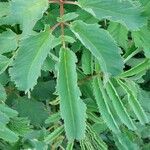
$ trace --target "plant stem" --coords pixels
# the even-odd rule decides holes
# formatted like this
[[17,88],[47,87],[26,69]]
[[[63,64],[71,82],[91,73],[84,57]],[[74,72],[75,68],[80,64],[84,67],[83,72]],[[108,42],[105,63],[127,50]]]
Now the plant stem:
[[[64,23],[62,22],[60,23],[61,27],[61,32],[62,40],[63,48],[65,48],[65,44],[64,35]],[[60,19],[64,14],[64,0],[60,0],[60,4],[59,2],[60,6]]]
[[[76,1],[72,2],[74,1],[65,1],[62,3],[67,4],[78,5],[78,2]],[[59,3],[61,2],[58,0],[49,0],[49,3],[56,3],[54,4]]]

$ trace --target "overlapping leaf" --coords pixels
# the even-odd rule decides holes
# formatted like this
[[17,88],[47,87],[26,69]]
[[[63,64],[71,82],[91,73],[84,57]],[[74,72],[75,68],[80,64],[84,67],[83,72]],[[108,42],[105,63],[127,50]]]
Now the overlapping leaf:
[[106,85],[106,90],[109,96],[112,101],[112,103],[121,121],[130,129],[135,130],[136,128],[128,113],[127,112],[127,111],[121,100],[121,99],[112,83],[111,82],[110,80]]
[[128,30],[122,25],[118,23],[111,22],[108,28],[108,30],[113,37],[117,42],[119,45],[125,49],[127,48],[128,35],[127,37],[128,33]]
[[99,110],[99,111],[102,115],[103,118],[108,126],[112,131],[116,133],[120,132],[118,125],[115,120],[114,117],[115,116],[113,116],[108,104],[108,100],[110,100],[105,90],[104,89],[104,85],[103,85],[101,80],[100,77],[96,77],[95,79],[94,77],[93,84],[93,90],[95,97]]
[[136,30],[143,26],[145,23],[146,25],[146,18],[145,18],[141,15],[141,11],[139,7],[135,5],[134,5],[129,1],[110,0],[93,0],[95,1],[87,0],[79,0],[79,4],[81,8],[90,13],[95,17],[99,19],[101,19],[106,18],[115,22],[121,23],[127,27],[132,30]]
[[[126,92],[128,96],[128,101],[132,109],[139,120],[141,124],[144,124],[148,122],[148,119],[142,107],[139,102],[135,93],[135,91],[133,87],[131,85],[131,87],[124,83],[120,80],[118,80],[118,82],[120,85]],[[133,84],[130,80],[130,85],[131,83]]]
[[7,31],[6,31],[1,34],[0,35],[0,54],[6,53],[16,49],[18,45],[18,37],[13,31],[9,30]]
[[86,125],[85,121],[86,119],[86,107],[84,103],[82,102],[80,98],[81,94],[78,86],[77,85],[77,79],[76,66],[75,64],[77,60],[74,53],[72,52],[68,49],[61,49],[60,53],[59,70],[57,85],[58,92],[60,97],[60,105],[61,115],[64,120],[65,131],[69,141],[76,139],[80,140],[84,138],[85,131]]
[[86,24],[82,21],[76,21],[71,24],[71,29],[79,40],[80,40],[85,47],[90,50],[93,55],[97,58],[100,64],[102,71],[107,74],[114,75],[114,76],[121,73],[123,69],[123,62],[121,57],[119,53],[120,53],[120,49],[117,46],[115,42],[108,32],[102,29],[100,29],[98,25],[94,24],[91,25],[87,24]]
[[41,18],[42,18],[43,14],[46,10],[48,7],[48,0],[27,0],[23,1],[17,0],[13,0],[11,3],[11,13],[16,20],[22,25],[23,29],[23,33],[24,35],[28,35],[32,33],[31,32],[36,22]]
[[12,81],[14,81],[19,90],[28,91],[33,88],[36,83],[38,77],[40,76],[41,68],[45,59],[46,59],[47,55],[52,48],[59,44],[59,41],[55,39],[55,37],[51,34],[50,34],[49,30],[47,30],[45,31],[40,33],[23,40],[20,44],[20,46],[18,50],[18,53],[14,62],[13,61],[13,66],[10,70],[10,73]]
[[136,47],[142,47],[145,53],[145,56],[148,58],[150,58],[150,37],[149,39],[150,35],[150,30],[148,29],[146,28],[148,27],[144,27],[139,31],[132,32],[132,34],[135,44]]

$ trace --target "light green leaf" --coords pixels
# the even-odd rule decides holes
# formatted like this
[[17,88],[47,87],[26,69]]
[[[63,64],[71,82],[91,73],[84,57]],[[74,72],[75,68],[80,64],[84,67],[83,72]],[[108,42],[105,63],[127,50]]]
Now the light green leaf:
[[[128,101],[135,114],[139,120],[141,124],[143,124],[148,123],[148,119],[142,107],[137,99],[136,95],[134,93],[134,88],[132,88],[126,84],[124,83],[120,80],[118,80],[119,85],[125,90],[128,96]],[[131,80],[130,83],[131,85]]]
[[1,74],[5,71],[12,61],[12,59],[10,59],[3,55],[0,55],[0,74]]
[[125,106],[123,105],[122,101],[115,88],[111,82],[112,81],[107,82],[106,87],[106,89],[107,93],[112,101],[112,103],[120,119],[129,129],[134,130],[136,129],[136,127],[130,117],[126,110]]
[[138,31],[132,32],[132,34],[135,44],[136,47],[142,47],[145,53],[145,56],[149,58],[150,58],[150,37],[149,39],[150,35],[150,30],[147,29],[147,27],[143,27],[142,29]]
[[10,7],[9,3],[5,2],[0,2],[0,17],[2,17],[8,15],[10,10],[9,11]]
[[114,76],[117,75],[121,73],[123,69],[123,61],[119,53],[120,53],[120,49],[117,46],[115,42],[111,36],[108,32],[102,29],[101,30],[97,24],[93,24],[91,25],[87,24],[82,21],[76,21],[71,24],[71,29],[79,40],[80,40],[85,47],[90,50],[92,54],[96,57],[100,64],[102,70],[105,74],[109,74]]
[[17,139],[19,139],[17,135],[5,126],[0,123],[0,139],[2,139],[8,142],[13,143],[17,141],[19,140]]
[[6,125],[10,120],[8,116],[4,113],[0,111],[0,122],[2,125]]
[[91,52],[86,49],[83,49],[82,58],[81,62],[82,60],[82,69],[85,75],[86,74],[87,75],[88,74],[92,74],[93,72],[93,57],[91,53]]
[[120,132],[120,130],[115,120],[114,119],[114,118],[110,109],[107,101],[110,100],[105,90],[104,89],[104,85],[103,85],[101,80],[100,77],[95,77],[93,80],[93,90],[95,97],[99,110],[100,114],[101,112],[102,117],[108,126],[112,131],[116,133]]
[[3,104],[0,104],[0,111],[7,115],[8,117],[13,118],[17,116],[18,114],[18,112],[10,108]]
[[1,83],[0,86],[0,102],[4,102],[5,101],[7,97],[5,89]]
[[81,94],[78,86],[77,85],[77,79],[76,66],[75,64],[77,60],[74,53],[68,49],[61,49],[60,52],[59,70],[58,75],[57,87],[60,98],[60,105],[61,115],[64,120],[65,129],[68,140],[71,141],[75,139],[80,140],[84,138],[86,125],[85,121],[86,119],[86,107],[84,103],[82,102],[80,98]]
[[79,16],[77,13],[73,12],[65,14],[60,18],[57,18],[57,21],[60,22],[65,22],[73,20]]
[[66,150],[73,150],[73,148],[74,142],[68,142],[67,145]]
[[0,54],[6,53],[11,51],[16,50],[16,49],[18,45],[18,37],[13,31],[9,30],[7,31],[6,31],[1,34],[0,35]]
[[50,143],[54,141],[56,138],[60,136],[60,133],[61,135],[64,130],[64,128],[65,127],[61,126],[59,127],[52,132],[47,136],[46,136],[44,140],[46,143]]
[[127,49],[127,44],[128,38],[127,34],[128,36],[128,31],[125,27],[118,23],[112,22],[111,21],[109,27],[108,25],[108,30],[109,32],[117,42],[122,48]]
[[112,21],[117,22],[122,24],[131,30],[138,30],[138,29],[146,24],[146,18],[145,18],[141,15],[141,11],[139,7],[135,5],[128,1],[110,0],[93,0],[95,1],[87,0],[79,0],[79,6],[83,9],[91,14],[95,17],[99,19],[103,19],[105,18]]
[[22,1],[18,0],[15,0],[11,1],[11,14],[13,14],[12,17],[13,17],[22,25],[23,29],[23,35],[30,35],[34,26],[38,20],[42,18],[43,14],[46,10],[48,7],[48,0],[28,0]]
[[58,113],[51,114],[45,121],[46,124],[54,123],[59,121],[61,119],[60,112],[56,112]]
[[124,72],[117,77],[119,77],[123,78],[131,76],[136,75],[140,73],[149,69],[150,67],[150,60],[149,59],[145,59],[143,62],[132,68],[127,71]]
[[9,71],[11,78],[11,80],[15,82],[16,85],[19,90],[28,91],[34,87],[36,85],[38,77],[40,76],[40,74],[43,63],[47,56],[50,50],[51,49],[60,43],[55,39],[55,37],[49,32],[51,31],[47,30],[45,31],[40,33],[23,40],[20,44],[20,46],[16,58],[13,63],[13,66]]

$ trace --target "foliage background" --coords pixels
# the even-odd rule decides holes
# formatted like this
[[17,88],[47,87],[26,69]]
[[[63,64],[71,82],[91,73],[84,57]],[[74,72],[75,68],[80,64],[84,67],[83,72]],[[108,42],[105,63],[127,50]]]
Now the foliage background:
[[[150,59],[150,26],[149,22],[150,16],[150,4],[149,0],[98,0],[93,1],[87,0],[79,0],[78,5],[72,1],[74,5],[64,4],[64,11],[66,15],[63,15],[58,4],[51,3],[46,0],[14,0],[10,1],[2,0],[0,2],[0,127],[0,149],[5,150],[36,149],[36,150],[59,149],[85,149],[93,150],[97,149],[144,150],[150,150],[150,127],[149,123],[150,117]],[[71,92],[66,91],[69,88]]]

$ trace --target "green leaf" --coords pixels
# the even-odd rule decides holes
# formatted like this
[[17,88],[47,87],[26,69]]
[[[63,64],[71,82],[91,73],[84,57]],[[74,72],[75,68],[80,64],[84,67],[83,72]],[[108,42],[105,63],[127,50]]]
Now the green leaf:
[[1,83],[0,86],[0,102],[4,102],[5,101],[7,97],[5,89]]
[[125,27],[118,23],[112,22],[111,21],[109,27],[108,25],[108,30],[109,32],[117,42],[119,45],[125,49],[127,49],[127,44],[128,38],[127,34],[128,36],[128,31]]
[[112,103],[120,119],[128,128],[132,130],[136,130],[136,127],[130,117],[129,114],[128,114],[126,109],[122,102],[122,101],[115,88],[111,82],[110,80],[109,82],[107,82],[106,86],[106,90],[109,96],[112,101]]
[[2,17],[8,15],[10,10],[9,11],[10,7],[9,3],[5,2],[0,2],[0,17]]
[[64,120],[65,129],[68,140],[71,141],[75,139],[76,139],[80,140],[84,138],[86,126],[85,119],[86,121],[86,107],[84,103],[82,102],[80,97],[81,95],[80,91],[77,85],[77,79],[76,66],[75,64],[77,60],[74,53],[68,49],[63,49],[63,47],[60,51],[60,56],[58,77],[57,86],[58,91],[60,98],[60,105],[61,115]]
[[18,35],[16,35],[13,31],[9,30],[7,31],[6,31],[1,34],[0,35],[0,46],[1,44],[0,50],[0,54],[6,53],[11,51],[16,50],[16,49],[18,45]]
[[7,115],[8,117],[13,118],[17,116],[18,114],[18,112],[10,108],[3,104],[0,104],[0,111]]
[[15,82],[16,85],[19,90],[28,91],[34,87],[36,85],[38,77],[40,76],[40,74],[43,63],[47,56],[50,50],[51,49],[57,45],[60,44],[50,32],[51,31],[47,30],[45,31],[40,33],[34,36],[30,36],[29,38],[23,40],[20,44],[16,58],[13,63],[13,66],[9,71],[11,78],[11,80]]
[[54,141],[58,136],[59,138],[60,133],[61,135],[64,130],[64,128],[65,127],[61,126],[59,127],[52,132],[47,136],[46,136],[44,140],[46,143],[50,143]]
[[10,120],[8,116],[4,113],[0,111],[0,122],[2,125],[6,125]]
[[119,53],[120,53],[120,49],[117,46],[115,42],[108,32],[102,29],[101,30],[97,24],[91,24],[93,25],[86,24],[82,21],[76,21],[71,24],[71,29],[79,40],[80,40],[85,47],[90,50],[93,55],[97,58],[100,64],[101,68],[104,73],[109,74],[114,76],[117,75],[121,73],[123,69],[123,61]]
[[30,123],[37,127],[39,127],[43,125],[44,125],[44,123],[48,116],[48,112],[45,108],[44,104],[40,102],[36,101],[32,99],[23,98],[19,98],[18,100],[17,98],[17,102],[14,107],[19,113],[20,116],[22,117],[26,117],[32,122]]
[[136,75],[140,73],[149,69],[150,67],[150,60],[149,59],[145,59],[143,62],[132,68],[127,71],[124,72],[117,77],[122,77],[123,78],[131,76]]
[[65,14],[60,18],[58,17],[57,21],[60,22],[65,22],[73,20],[79,16],[77,13],[73,12]]
[[93,72],[93,57],[91,53],[91,52],[86,49],[83,49],[82,58],[81,62],[82,60],[82,69],[85,75],[86,74],[87,75],[88,74],[92,74]]
[[110,100],[108,96],[107,95],[106,91],[105,91],[101,80],[100,77],[95,77],[93,80],[93,90],[95,97],[99,110],[100,114],[101,112],[102,117],[108,126],[112,131],[116,133],[120,132],[120,130],[115,120],[114,119],[114,118],[110,109],[107,101]]
[[138,29],[146,24],[146,18],[141,15],[141,11],[139,7],[135,5],[128,1],[110,0],[93,0],[95,1],[87,0],[79,0],[79,6],[83,9],[91,14],[95,17],[99,19],[103,19],[105,18],[112,21],[117,22],[122,24],[131,30],[138,30]]
[[12,61],[12,59],[10,59],[3,55],[0,55],[0,74],[1,74],[5,71]]
[[13,15],[12,17],[16,19],[22,26],[23,30],[23,35],[30,35],[34,26],[38,20],[42,18],[43,14],[46,10],[48,7],[48,0],[28,0],[22,1],[18,0],[15,0],[11,1],[11,12]]
[[17,140],[18,142],[18,138],[19,139],[17,135],[5,126],[3,124],[2,126],[0,122],[0,127],[1,125],[0,130],[0,138],[4,140],[5,141],[12,143],[16,142]]
[[[148,123],[148,119],[142,107],[137,99],[137,98],[134,93],[135,92],[134,89],[127,85],[127,81],[126,84],[124,83],[120,80],[118,80],[119,85],[125,90],[128,96],[128,101],[135,114],[139,120],[141,124],[143,124]],[[134,84],[131,82],[130,80],[130,84]]]
[[149,51],[150,47],[150,37],[149,39],[150,35],[150,30],[147,29],[147,27],[143,27],[142,29],[138,31],[132,32],[132,36],[134,40],[136,48],[137,47],[142,47],[145,53],[145,56],[148,58],[150,58],[150,49]]
[[30,121],[26,118],[17,117],[17,118],[12,119],[9,123],[8,125],[9,129],[16,133],[17,134],[21,136],[23,136],[29,132],[30,130],[31,132],[30,125]]
[[56,112],[58,113],[51,114],[45,121],[46,124],[54,123],[59,121],[61,119],[60,112]]
[[66,150],[73,150],[73,148],[74,142],[68,142],[67,145]]

